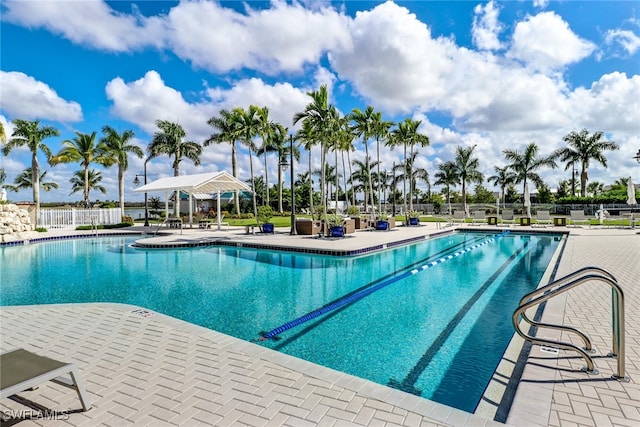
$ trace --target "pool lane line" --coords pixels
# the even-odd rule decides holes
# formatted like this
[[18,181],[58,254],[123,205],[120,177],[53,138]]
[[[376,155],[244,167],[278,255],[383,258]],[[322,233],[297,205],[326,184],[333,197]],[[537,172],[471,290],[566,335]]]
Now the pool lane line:
[[423,354],[402,381],[390,379],[386,385],[415,395],[421,396],[423,392],[415,387],[415,384],[424,371],[446,341],[468,312],[494,282],[526,249],[531,250],[529,240],[526,240],[523,245],[508,258],[483,284],[467,301],[449,322]]
[[312,311],[298,318],[288,322],[269,331],[260,333],[259,341],[264,341],[269,339],[278,340],[281,333],[343,306],[350,304],[359,300],[374,292],[398,281],[411,276],[464,254],[470,251],[485,245],[509,233],[509,229],[501,233],[485,240],[481,243],[476,244],[418,267],[405,272],[375,285],[366,288],[360,291],[350,294],[320,308]]

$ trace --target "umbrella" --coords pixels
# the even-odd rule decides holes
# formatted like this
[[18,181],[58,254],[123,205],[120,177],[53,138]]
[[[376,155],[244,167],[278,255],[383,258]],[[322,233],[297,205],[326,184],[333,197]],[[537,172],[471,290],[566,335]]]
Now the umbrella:
[[500,207],[499,209],[500,203],[500,199],[499,196],[496,200],[496,204],[497,210],[496,214],[499,218],[499,213]]
[[632,205],[638,204],[637,203],[635,196],[635,188],[632,181],[631,177],[629,177],[627,189],[627,194],[628,198],[627,200],[627,204]]
[[530,194],[529,190],[528,183],[525,183],[524,192],[524,206],[527,207],[527,217],[530,218],[531,216],[531,208],[530,210],[531,205]]
[[5,188],[3,187],[1,191],[0,189],[0,201],[4,201],[3,202],[7,200],[7,194]]

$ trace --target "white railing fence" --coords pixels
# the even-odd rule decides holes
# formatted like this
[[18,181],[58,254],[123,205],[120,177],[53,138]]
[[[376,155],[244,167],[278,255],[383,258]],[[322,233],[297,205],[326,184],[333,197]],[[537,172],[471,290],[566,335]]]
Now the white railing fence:
[[54,229],[73,230],[78,226],[95,224],[96,225],[118,224],[122,222],[121,212],[119,208],[101,209],[79,209],[72,208],[68,209],[40,209],[40,217],[37,222],[38,227],[43,227],[49,229]]

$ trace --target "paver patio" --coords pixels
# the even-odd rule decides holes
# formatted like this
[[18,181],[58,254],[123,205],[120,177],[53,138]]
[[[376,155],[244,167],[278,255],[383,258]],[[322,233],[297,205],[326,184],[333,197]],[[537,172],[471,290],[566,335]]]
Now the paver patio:
[[[94,407],[91,411],[72,413],[64,420],[24,420],[20,425],[264,425],[406,425],[410,426],[451,425],[457,426],[504,425],[478,415],[472,415],[396,390],[326,368],[157,313],[136,312],[137,307],[119,304],[70,304],[14,307],[2,307],[0,317],[0,351],[21,347],[57,359],[76,363],[80,368]],[[626,370],[632,381],[620,383],[609,378],[615,371],[615,359],[597,357],[611,349],[610,291],[605,287],[591,284],[569,292],[562,299],[548,306],[545,315],[579,328],[591,337],[598,352],[595,361],[600,374],[590,376],[578,371],[584,364],[582,359],[571,353],[550,354],[533,345],[505,421],[513,426],[534,425],[638,425],[640,421],[640,388],[636,382],[640,369],[640,334],[634,325],[640,325],[640,235],[629,229],[590,229],[573,227],[561,257],[556,278],[587,265],[603,266],[616,276],[625,290],[626,314]],[[389,232],[358,232],[354,238],[343,240],[340,245],[356,248],[441,232],[432,224]],[[76,394],[52,384],[19,395],[52,410],[80,409]],[[222,232],[196,231],[168,236],[166,240],[193,241],[213,236],[258,243],[263,236],[245,235],[237,230],[228,229]],[[280,233],[269,239],[270,244],[300,247],[317,247],[336,243]],[[21,411],[26,406],[5,398],[0,404],[1,411]]]

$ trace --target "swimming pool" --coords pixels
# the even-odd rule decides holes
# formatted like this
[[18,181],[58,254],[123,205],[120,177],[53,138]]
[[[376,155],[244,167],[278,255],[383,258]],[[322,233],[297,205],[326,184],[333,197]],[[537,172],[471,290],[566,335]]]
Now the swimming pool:
[[[136,238],[127,237],[76,239],[0,248],[0,305],[13,305],[82,302],[118,302],[138,305],[246,340],[257,340],[261,331],[268,331],[340,298],[380,284],[389,284],[366,296],[280,334],[280,341],[267,340],[259,344],[338,370],[413,393],[472,413],[513,334],[510,317],[522,295],[536,287],[558,244],[558,235],[509,235],[491,240],[495,236],[479,233],[455,233],[427,241],[355,258],[343,258],[294,253],[223,247],[165,250],[142,250],[129,247]],[[478,247],[423,271],[405,274],[436,260],[474,246]]]

